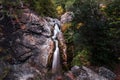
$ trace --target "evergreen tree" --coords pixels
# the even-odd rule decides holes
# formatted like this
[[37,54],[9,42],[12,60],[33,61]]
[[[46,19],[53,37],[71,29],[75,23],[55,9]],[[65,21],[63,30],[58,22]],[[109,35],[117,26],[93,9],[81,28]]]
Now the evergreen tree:
[[110,38],[109,43],[111,47],[111,52],[116,56],[117,62],[119,60],[120,62],[120,53],[119,55],[120,49],[120,25],[119,27],[120,23],[120,12],[119,14],[120,8],[120,0],[115,0],[111,1],[108,5],[107,3],[107,8],[105,10],[106,14],[108,18],[109,26],[109,36]]
[[53,0],[24,0],[23,2],[26,4],[28,4],[30,8],[40,15],[44,16],[55,17],[56,17],[56,12],[55,7],[52,1]]
[[[100,11],[100,9],[99,4],[97,0],[75,0],[75,3],[73,4],[73,8],[71,8],[71,11],[73,11],[75,16],[74,20],[73,21],[73,25],[72,30],[74,30],[74,34],[73,43],[76,45],[74,46],[76,49],[76,53],[79,53],[74,55],[76,55],[76,56],[81,54],[85,55],[87,51],[89,53],[86,54],[89,55],[89,58],[92,64],[99,65],[103,65],[112,66],[111,62],[112,63],[115,62],[116,58],[115,60],[115,56],[111,51],[113,50],[111,50],[109,33],[109,23],[103,12]],[[80,24],[81,22],[83,25],[79,27],[78,25]],[[82,51],[85,50],[86,50],[86,51]]]

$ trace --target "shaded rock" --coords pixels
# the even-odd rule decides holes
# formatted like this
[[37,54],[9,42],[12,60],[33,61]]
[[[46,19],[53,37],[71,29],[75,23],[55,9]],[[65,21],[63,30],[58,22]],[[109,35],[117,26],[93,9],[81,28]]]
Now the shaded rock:
[[0,80],[3,80],[4,76],[5,78],[8,73],[9,73],[10,69],[10,65],[4,61],[2,59],[0,62]]
[[82,67],[84,71],[85,70],[88,75],[89,79],[87,80],[110,80],[106,78],[104,78],[104,77],[99,75],[90,69],[84,66]]
[[71,68],[72,73],[76,76],[79,76],[80,72],[80,67],[79,66],[75,66]]
[[108,69],[104,67],[100,67],[99,70],[99,75],[103,76],[107,78],[109,79],[107,80],[115,80],[116,76],[113,72]]
[[79,74],[76,79],[77,80],[91,80],[88,74],[84,69],[80,68],[80,70]]
[[[69,80],[109,80],[109,79],[102,76],[97,73],[96,73],[92,70],[84,66],[80,67],[79,66],[75,66],[71,68],[71,71],[74,76],[74,79],[71,79],[70,76],[66,76],[69,77]],[[70,73],[65,73],[68,74]]]
[[[31,64],[26,63],[24,64],[13,65],[9,73],[4,79],[5,80],[29,80],[30,77],[32,80],[36,80],[36,78],[39,78],[39,80],[42,79],[42,80],[46,80],[44,76],[45,76],[44,73],[45,75],[44,68],[44,67],[39,66],[35,65],[34,66]],[[39,71],[37,67],[44,69],[42,71]]]

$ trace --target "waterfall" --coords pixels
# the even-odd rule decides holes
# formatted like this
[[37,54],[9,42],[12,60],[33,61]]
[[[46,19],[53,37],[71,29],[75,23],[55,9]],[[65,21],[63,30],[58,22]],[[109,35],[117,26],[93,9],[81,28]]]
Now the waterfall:
[[56,46],[53,57],[52,70],[53,73],[57,72],[58,69],[59,71],[60,65],[60,57],[58,45],[58,41],[56,39],[55,42],[55,48]]
[[58,24],[55,24],[54,29],[54,34],[53,32],[54,36],[53,34],[52,38],[55,44],[55,50],[53,54],[53,58],[52,67],[52,73],[58,73],[60,69],[60,54],[58,45],[59,45],[57,38],[56,40],[57,36],[57,35],[60,31]]
[[52,38],[54,41],[55,39],[57,36],[57,35],[60,31],[58,24],[55,24],[54,29],[54,36],[53,34]]
[[19,0],[20,1],[20,5],[23,9],[23,2],[20,0]]

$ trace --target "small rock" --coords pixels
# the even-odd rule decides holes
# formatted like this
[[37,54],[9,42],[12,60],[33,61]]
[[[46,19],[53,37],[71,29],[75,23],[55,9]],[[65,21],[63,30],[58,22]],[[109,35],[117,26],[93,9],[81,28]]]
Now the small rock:
[[74,74],[70,71],[69,70],[66,74],[65,72],[65,80],[74,80],[75,78]]
[[78,76],[80,72],[80,67],[79,66],[75,66],[71,68],[72,73],[76,76]]
[[99,70],[99,75],[103,76],[104,77],[109,79],[110,80],[115,80],[116,75],[111,71],[108,69],[104,67],[100,67]]
[[80,73],[76,80],[90,80],[89,77],[89,76],[86,72],[85,70],[81,69]]

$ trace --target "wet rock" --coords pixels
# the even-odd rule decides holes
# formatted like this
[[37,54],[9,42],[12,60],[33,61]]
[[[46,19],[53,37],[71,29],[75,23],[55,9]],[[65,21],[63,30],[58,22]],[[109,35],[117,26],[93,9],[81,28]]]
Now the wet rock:
[[115,80],[116,76],[113,72],[108,69],[104,67],[100,67],[99,70],[99,75],[103,76],[107,78],[109,79],[107,80]]

